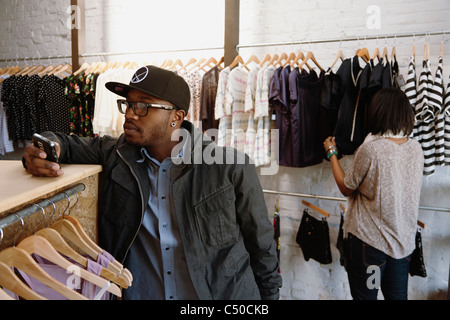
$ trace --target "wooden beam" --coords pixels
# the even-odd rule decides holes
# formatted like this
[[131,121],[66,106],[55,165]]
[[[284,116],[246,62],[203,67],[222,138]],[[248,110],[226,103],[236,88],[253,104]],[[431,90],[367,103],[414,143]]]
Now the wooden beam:
[[72,65],[72,70],[77,71],[86,59],[80,56],[86,53],[86,34],[85,11],[85,0],[71,0],[71,11],[70,15],[71,23],[71,43]]
[[224,45],[225,43],[224,52],[224,62],[225,66],[230,65],[238,54],[236,47],[239,43],[240,14],[240,0],[225,0],[225,26]]

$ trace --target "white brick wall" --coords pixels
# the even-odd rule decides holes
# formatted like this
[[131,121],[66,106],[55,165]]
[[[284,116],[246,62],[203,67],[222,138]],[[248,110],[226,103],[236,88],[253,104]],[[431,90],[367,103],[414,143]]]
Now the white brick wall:
[[[242,49],[240,53],[244,58],[254,53],[261,57],[268,52],[313,51],[322,66],[327,67],[334,59],[337,49],[341,48],[349,58],[359,46],[366,46],[371,54],[375,48],[378,41],[364,41],[365,36],[415,32],[419,33],[450,29],[450,0],[416,0],[412,1],[392,0],[363,1],[347,0],[338,1],[326,0],[305,1],[291,0],[241,0],[241,29],[240,38],[242,44],[317,40],[344,37],[361,37],[359,42],[350,42]],[[169,49],[223,46],[224,4],[222,0],[169,1],[117,0],[90,0],[86,2],[87,53],[108,52],[149,51]],[[281,292],[282,299],[350,299],[347,276],[338,261],[339,257],[335,245],[339,223],[337,202],[308,200],[330,212],[329,224],[333,263],[329,265],[321,265],[313,260],[305,261],[295,239],[303,209],[300,198],[281,196],[282,229],[281,264],[284,285]],[[70,4],[69,0],[0,0],[0,59],[15,58],[70,55],[70,31],[66,26],[69,15],[66,11]],[[428,270],[428,278],[410,277],[409,296],[413,299],[446,299],[449,271],[450,213],[420,211],[420,219],[428,225],[424,233],[424,252]],[[281,168],[276,176],[261,176],[262,186],[267,189],[342,197],[335,184],[328,162],[313,167],[297,169],[291,168]],[[450,167],[438,168],[435,175],[424,178],[421,204],[436,207],[450,207]],[[201,52],[143,55],[111,58],[152,62],[178,58],[220,56],[220,52]],[[390,55],[391,46],[395,43],[402,73],[411,54],[412,38],[386,40]],[[380,7],[380,29],[367,29],[369,15],[366,11],[371,4]],[[444,38],[444,72],[447,84],[450,71],[450,34]],[[436,66],[442,37],[432,35],[430,52],[432,67]],[[421,61],[423,54],[424,37],[416,37],[416,60]],[[276,196],[266,195],[266,201],[271,219]],[[350,157],[341,160],[346,169],[351,161]],[[386,43],[382,36],[378,42],[381,51]],[[134,38],[132,34],[138,34],[140,38]],[[88,61],[99,59],[91,57]],[[0,62],[0,67],[7,65]]]

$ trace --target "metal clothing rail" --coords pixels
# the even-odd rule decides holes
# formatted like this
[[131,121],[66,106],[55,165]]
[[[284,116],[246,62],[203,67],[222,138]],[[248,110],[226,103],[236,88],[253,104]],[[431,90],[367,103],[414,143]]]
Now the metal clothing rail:
[[[298,193],[285,192],[281,192],[273,190],[263,190],[263,193],[281,195],[292,196],[306,198],[311,198],[324,200],[339,201],[340,201],[344,202],[348,200],[345,198],[334,197],[328,196],[315,195]],[[446,212],[450,212],[450,208],[433,207],[427,206],[419,206],[419,210],[434,211]]]
[[309,44],[316,44],[325,43],[342,42],[357,41],[376,40],[391,39],[412,37],[429,36],[441,35],[444,36],[447,34],[450,34],[450,30],[443,31],[437,31],[414,33],[401,33],[385,35],[367,36],[356,37],[334,38],[327,39],[309,40],[304,40],[285,42],[260,43],[252,44],[238,44],[236,47],[237,51],[242,48],[251,48],[260,47],[279,46],[296,45]]
[[65,190],[47,199],[45,199],[37,203],[29,206],[5,217],[0,219],[0,230],[18,221],[22,218],[26,218],[30,216],[39,211],[40,211],[40,207],[44,208],[52,204],[48,201],[55,203],[60,201],[66,199],[72,195],[77,194],[85,189],[85,185],[81,183],[73,187]]
[[[85,58],[90,57],[120,56],[123,55],[132,55],[151,54],[166,53],[187,52],[202,51],[223,50],[225,47],[209,47],[205,48],[201,48],[179,49],[157,50],[153,51],[147,51],[125,52],[110,52],[88,53],[79,55],[79,57]],[[37,57],[13,58],[7,59],[1,59],[0,62],[32,61],[41,60],[67,59],[72,58],[72,55],[66,55],[62,56]]]

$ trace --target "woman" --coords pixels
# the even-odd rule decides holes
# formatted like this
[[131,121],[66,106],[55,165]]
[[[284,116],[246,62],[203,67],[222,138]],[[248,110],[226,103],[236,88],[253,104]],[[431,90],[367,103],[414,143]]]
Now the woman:
[[385,299],[407,299],[408,276],[410,257],[415,247],[415,239],[424,160],[422,148],[418,142],[409,138],[414,124],[414,112],[406,96],[401,90],[395,88],[381,89],[373,98],[367,114],[368,134],[364,142],[356,151],[350,168],[345,174],[338,161],[335,140],[330,136],[323,143],[331,163],[334,176],[339,189],[348,199],[348,207],[343,228],[346,236],[346,265],[352,297],[356,299],[377,299],[378,290],[380,286]]

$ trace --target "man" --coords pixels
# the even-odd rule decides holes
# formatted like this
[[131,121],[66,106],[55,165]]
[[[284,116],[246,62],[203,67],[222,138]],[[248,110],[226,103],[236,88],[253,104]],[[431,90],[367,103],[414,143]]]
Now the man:
[[[189,88],[185,81],[173,72],[148,65],[136,71],[129,85],[117,83],[107,83],[106,88],[127,99],[118,100],[119,110],[125,114],[124,133],[118,139],[106,136],[101,138],[83,138],[48,132],[42,134],[56,143],[60,163],[97,163],[103,166],[99,199],[99,244],[133,273],[133,285],[122,294],[125,299],[278,299],[281,284],[272,228],[256,171],[248,157],[233,149],[219,147],[188,122],[183,120],[189,108],[190,98]],[[27,171],[37,176],[55,176],[63,174],[59,165],[45,160],[45,153],[29,144],[25,150],[24,161]],[[204,162],[209,157],[221,161]]]

